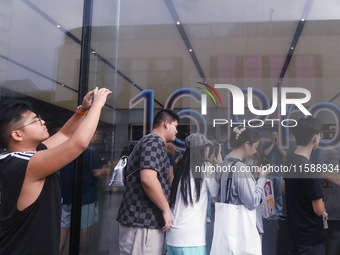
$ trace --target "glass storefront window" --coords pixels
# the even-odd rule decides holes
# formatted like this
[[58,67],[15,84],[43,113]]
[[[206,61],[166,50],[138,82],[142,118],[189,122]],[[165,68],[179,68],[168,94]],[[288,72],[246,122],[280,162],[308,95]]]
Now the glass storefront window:
[[[0,99],[8,97],[23,97],[34,102],[51,131],[65,122],[79,104],[79,94],[84,88],[107,87],[113,91],[102,111],[101,120],[92,143],[98,150],[103,166],[95,185],[90,181],[84,186],[95,188],[97,193],[98,221],[92,225],[87,240],[88,254],[118,254],[118,235],[116,217],[123,190],[108,188],[108,182],[113,168],[123,154],[128,154],[141,137],[151,131],[153,115],[162,108],[173,108],[181,117],[178,140],[173,147],[179,152],[184,150],[182,142],[190,132],[201,132],[225,146],[225,154],[230,149],[228,142],[232,121],[249,124],[250,119],[260,120],[249,125],[264,125],[258,129],[263,143],[270,141],[266,134],[273,124],[265,119],[280,119],[274,123],[280,129],[280,141],[288,154],[294,150],[295,144],[290,129],[279,123],[285,119],[295,119],[303,115],[300,109],[287,104],[286,115],[282,115],[282,88],[290,88],[289,98],[302,98],[307,95],[292,88],[302,88],[310,92],[310,98],[303,103],[307,110],[322,121],[324,136],[320,144],[320,155],[318,159],[323,164],[339,165],[340,79],[339,72],[340,60],[336,53],[340,51],[339,19],[340,7],[336,0],[319,1],[255,1],[248,0],[236,1],[148,0],[82,1],[10,0],[0,2]],[[325,203],[331,220],[339,220],[340,210],[334,201],[339,198],[339,187],[332,183],[324,182]],[[81,58],[84,6],[90,14],[90,50],[88,59]],[[255,115],[248,102],[249,88],[254,88],[254,109],[268,109],[274,102],[273,88],[278,88],[277,107],[266,116]],[[236,86],[244,95],[241,114],[235,114],[236,100],[229,90],[215,84],[227,84]],[[264,234],[264,254],[275,254],[273,241],[268,237],[273,229]],[[81,74],[88,78],[88,84],[79,84],[81,63],[89,63],[89,71]],[[208,248],[211,243],[212,227],[212,223],[208,227]],[[91,215],[88,211],[82,215],[84,222],[89,222]],[[206,98],[206,108],[202,107],[203,94]],[[69,254],[67,241],[64,254]]]

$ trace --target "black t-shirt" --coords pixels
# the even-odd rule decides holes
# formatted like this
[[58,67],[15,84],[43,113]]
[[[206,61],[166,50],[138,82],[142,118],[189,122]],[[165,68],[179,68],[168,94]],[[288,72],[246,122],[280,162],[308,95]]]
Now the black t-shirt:
[[[310,245],[322,243],[324,242],[324,236],[323,221],[321,216],[316,215],[313,209],[312,202],[313,200],[317,200],[323,197],[322,192],[322,186],[321,179],[310,175],[309,176],[305,175],[306,178],[296,178],[292,175],[285,175],[286,202],[287,212],[287,218],[288,230],[292,241],[298,244]],[[298,166],[295,169],[300,169],[299,166],[303,166],[307,171],[308,167],[305,168],[305,164],[310,164],[310,161],[305,157],[295,154],[293,154],[288,157],[287,164],[288,166]]]
[[[19,152],[5,153],[0,155],[0,174],[1,192],[0,215],[0,254],[41,255],[57,255],[59,246],[60,234],[60,182],[58,173],[52,174],[45,179],[45,183],[40,194],[32,204],[22,211],[19,211],[16,206],[25,176],[28,162],[36,152]],[[40,150],[47,147],[40,146]]]

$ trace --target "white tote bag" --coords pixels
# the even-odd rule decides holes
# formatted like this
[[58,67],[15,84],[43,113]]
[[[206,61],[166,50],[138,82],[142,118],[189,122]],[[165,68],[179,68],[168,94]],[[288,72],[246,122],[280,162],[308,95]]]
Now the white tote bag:
[[249,210],[243,205],[236,205],[224,203],[215,203],[215,216],[214,231],[210,255],[262,255],[260,237],[256,227],[256,210]]

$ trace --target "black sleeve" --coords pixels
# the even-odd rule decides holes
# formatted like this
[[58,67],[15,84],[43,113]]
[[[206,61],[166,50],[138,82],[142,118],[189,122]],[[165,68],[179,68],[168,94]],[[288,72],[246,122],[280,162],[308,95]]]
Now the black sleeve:
[[42,150],[46,150],[47,149],[46,145],[45,145],[42,143],[41,143],[37,146],[36,150],[38,151]]
[[322,186],[321,179],[311,178],[307,178],[309,179],[305,179],[304,184],[304,188],[306,195],[310,201],[317,200],[321,198],[323,198],[322,190]]

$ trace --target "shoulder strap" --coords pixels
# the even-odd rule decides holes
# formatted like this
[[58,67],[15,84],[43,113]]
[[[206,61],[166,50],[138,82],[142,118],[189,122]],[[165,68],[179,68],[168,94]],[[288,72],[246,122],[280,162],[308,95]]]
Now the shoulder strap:
[[[127,181],[128,177],[129,178],[135,173],[140,170],[140,167],[136,169],[127,175],[125,176],[124,181]],[[126,169],[127,167],[128,161],[130,157],[131,153],[129,156],[125,156],[127,157]]]
[[[227,181],[226,190],[225,203],[229,204],[230,202],[230,198],[231,188],[232,180],[234,172],[231,170],[231,171],[231,175],[229,176],[228,177]],[[232,162],[230,169],[234,166],[238,162],[242,162],[239,160],[233,160],[233,164]]]
[[125,181],[126,180],[133,174],[140,170],[140,168],[138,168],[136,169],[125,177]]

